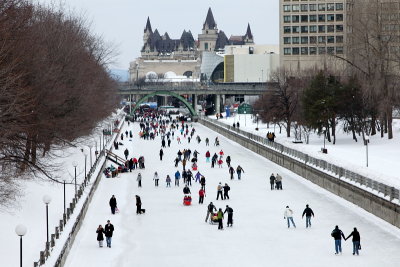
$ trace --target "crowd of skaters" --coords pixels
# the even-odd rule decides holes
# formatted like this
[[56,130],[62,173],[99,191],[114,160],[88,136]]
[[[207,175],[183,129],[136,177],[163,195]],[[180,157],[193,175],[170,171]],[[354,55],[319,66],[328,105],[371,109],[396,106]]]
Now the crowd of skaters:
[[[171,143],[175,135],[175,130],[178,130],[177,138],[177,143],[180,144],[182,139],[186,139],[189,145],[195,133],[195,128],[186,124],[184,122],[178,123],[170,120],[170,124],[160,116],[154,118],[151,122],[141,119],[140,126],[141,130],[139,134],[140,137],[147,140],[154,140],[155,136],[161,135],[161,148],[159,154],[161,162],[164,154],[163,148],[170,147]],[[190,198],[191,203],[191,191],[189,186],[192,186],[191,181],[193,180],[201,185],[198,192],[199,198],[198,204],[203,204],[206,193],[205,187],[206,183],[206,179],[197,169],[197,164],[199,152],[195,150],[192,158],[192,152],[189,147],[188,149],[178,150],[177,155],[174,161],[176,168],[180,163],[182,166],[182,173],[177,169],[174,175],[175,179],[175,186],[179,186],[179,181],[182,177],[184,186],[183,192],[185,196],[184,203]],[[228,213],[227,226],[232,228],[233,222],[233,209],[227,205],[224,212],[221,208],[217,209],[211,201],[207,208],[206,222],[212,222],[214,218],[218,223],[218,229],[223,230],[223,224],[224,214]],[[351,237],[353,242],[353,255],[359,255],[360,243],[360,235],[355,227],[352,233],[346,238],[337,225],[331,234],[335,241],[335,254],[341,254],[341,239],[346,240]],[[219,168],[223,168],[224,151],[221,149],[212,156],[208,149],[205,155],[206,163],[211,163],[211,168],[218,164]],[[226,182],[224,186],[220,181],[217,187],[217,193],[216,200],[229,200],[229,195],[230,187]],[[239,181],[243,172],[243,168],[239,165],[235,169],[231,164],[231,157],[227,156],[225,160],[229,170],[230,179],[234,179],[235,172]],[[271,190],[282,190],[282,176],[271,174],[270,179]],[[296,228],[293,217],[294,211],[287,206],[284,213],[284,218],[286,221],[289,229],[291,225]],[[311,217],[314,217],[314,213],[307,203],[303,212],[302,217],[306,216],[306,228],[311,227]],[[145,210],[141,208],[141,202],[140,197],[136,195],[137,214],[144,213]],[[159,185],[159,177],[156,170],[153,179],[157,188]],[[169,174],[165,177],[166,187],[171,187],[171,178]],[[214,147],[220,146],[220,142],[218,136],[214,140]],[[137,174],[138,187],[141,187],[141,173]],[[129,153],[128,149],[125,149],[124,154],[126,159],[128,159]],[[126,131],[124,135],[132,137],[132,131]],[[197,135],[196,140],[199,145],[202,141],[201,137]],[[205,137],[205,146],[209,146],[209,138]],[[129,170],[135,169],[129,167],[129,161],[133,160],[133,158],[127,161]],[[98,241],[102,232],[98,230]],[[114,209],[111,213],[115,215],[116,203]],[[190,159],[191,167],[187,168]],[[123,140],[123,134],[121,134],[121,140]],[[144,157],[143,159],[143,169],[144,167]],[[118,145],[114,148],[118,149]]]

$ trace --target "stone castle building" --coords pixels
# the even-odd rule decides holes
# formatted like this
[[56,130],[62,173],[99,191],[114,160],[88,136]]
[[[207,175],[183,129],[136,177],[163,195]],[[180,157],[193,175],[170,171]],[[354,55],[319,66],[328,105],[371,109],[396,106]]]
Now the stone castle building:
[[184,76],[195,79],[200,78],[200,69],[202,53],[204,51],[217,53],[223,51],[226,45],[250,45],[254,44],[254,40],[249,23],[246,32],[243,36],[239,35],[228,38],[224,32],[218,28],[210,7],[203,25],[202,31],[198,36],[197,40],[195,40],[191,31],[184,30],[179,39],[171,39],[167,32],[161,35],[157,29],[153,31],[149,17],[144,29],[143,40],[143,46],[141,52],[141,56],[134,61],[130,63],[130,80],[133,82],[144,77],[151,78],[161,78],[166,74],[174,73],[178,76]]

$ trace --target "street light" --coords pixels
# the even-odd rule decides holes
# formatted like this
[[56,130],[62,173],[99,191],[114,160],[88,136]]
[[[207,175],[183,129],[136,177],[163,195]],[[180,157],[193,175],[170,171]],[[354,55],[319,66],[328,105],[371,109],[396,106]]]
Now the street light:
[[259,115],[257,112],[256,116],[257,126],[256,130],[258,131],[259,130],[258,125]]
[[244,110],[245,120],[245,126],[247,126],[246,119],[246,110]]
[[26,226],[21,224],[20,224],[16,226],[15,231],[18,236],[20,236],[20,267],[22,267],[22,237],[26,234],[27,230]]
[[64,214],[66,214],[66,180],[64,180],[63,183],[64,189],[63,187],[64,191]]
[[75,179],[74,178],[75,182],[75,197],[77,194],[77,179],[76,168],[78,165],[76,161],[74,161],[73,160],[72,165],[74,168],[74,173],[75,173],[74,177]]
[[83,153],[85,157],[84,172],[85,170],[84,174],[85,173],[84,181],[86,185],[86,181],[87,167],[87,156],[88,154],[87,149],[86,151],[84,148]]
[[368,150],[369,136],[365,136],[366,150],[366,167],[368,167]]
[[48,195],[44,195],[43,197],[43,201],[46,205],[46,218],[47,234],[47,243],[49,243],[49,233],[48,218],[48,205],[51,201],[51,197]]
[[326,132],[326,127],[323,127],[322,129],[324,133],[324,144],[323,153],[327,153],[327,151],[325,147]]
[[89,148],[90,152],[89,156],[90,154],[90,167],[92,167],[92,153],[91,148],[92,150],[92,144],[90,144]]

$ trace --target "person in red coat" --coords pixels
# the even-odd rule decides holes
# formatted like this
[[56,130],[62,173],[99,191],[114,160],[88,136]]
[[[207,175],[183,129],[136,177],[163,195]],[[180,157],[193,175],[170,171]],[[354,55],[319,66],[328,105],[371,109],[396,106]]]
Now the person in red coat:
[[202,187],[199,191],[199,204],[203,204],[205,193],[205,191]]
[[205,155],[206,157],[206,162],[210,162],[210,153],[208,150]]

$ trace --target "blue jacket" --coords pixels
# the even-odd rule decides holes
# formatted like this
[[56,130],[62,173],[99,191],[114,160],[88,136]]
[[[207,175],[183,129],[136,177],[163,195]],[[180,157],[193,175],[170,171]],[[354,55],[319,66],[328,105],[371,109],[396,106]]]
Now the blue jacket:
[[181,176],[179,171],[178,170],[175,174],[175,178],[178,179],[180,179],[180,175]]

